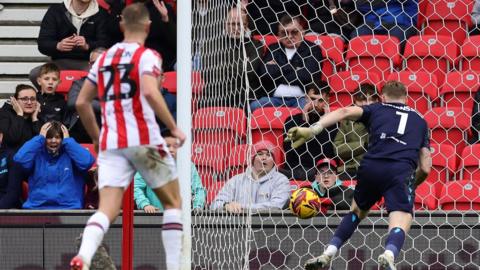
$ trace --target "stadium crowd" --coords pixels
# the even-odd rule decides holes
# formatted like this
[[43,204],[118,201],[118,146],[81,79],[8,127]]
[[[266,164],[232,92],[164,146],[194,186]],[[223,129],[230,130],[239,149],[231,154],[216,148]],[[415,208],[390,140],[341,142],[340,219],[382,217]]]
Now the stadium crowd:
[[[221,10],[225,32],[215,39],[202,22],[219,10],[201,8],[208,5],[208,0],[194,0],[192,66],[205,83],[200,93],[196,93],[194,112],[200,115],[203,109],[215,107],[230,109],[238,108],[249,116],[263,113],[264,108],[292,109],[282,123],[281,135],[294,126],[309,126],[319,120],[322,115],[341,106],[361,106],[380,101],[381,86],[396,72],[403,72],[401,66],[390,62],[403,54],[406,59],[420,42],[411,44],[410,39],[426,34],[430,23],[426,8],[414,0],[377,2],[371,5],[369,1],[298,0],[292,1],[244,0],[241,7],[232,6]],[[66,96],[56,91],[62,83],[61,72],[67,70],[87,71],[106,48],[123,39],[118,25],[120,12],[125,5],[124,1],[104,0],[66,0],[50,6],[42,21],[38,38],[38,51],[50,57],[51,61],[33,69],[29,78],[34,86],[18,84],[14,94],[0,110],[0,208],[51,209],[72,209],[95,208],[95,184],[95,159],[90,140],[75,110],[75,102],[86,76],[85,72],[71,85]],[[353,191],[341,181],[354,181],[359,164],[368,146],[368,131],[362,123],[345,121],[318,134],[315,139],[297,149],[282,140],[253,140],[250,157],[245,156],[241,163],[249,164],[240,173],[224,179],[224,186],[212,193],[209,189],[211,184],[192,161],[192,209],[223,209],[236,214],[249,206],[254,209],[285,209],[290,193],[290,180],[306,181],[322,198],[329,197],[333,202],[332,209],[348,209]],[[152,0],[136,0],[144,3],[149,11],[152,24],[145,46],[155,50],[162,56],[164,72],[176,72],[176,14],[174,1]],[[361,62],[368,55],[360,53],[351,57],[347,65],[332,60],[331,48],[319,41],[318,37],[329,37],[341,43],[340,53],[342,58],[345,47],[354,52],[353,43],[363,36],[375,46],[373,35],[387,38],[385,44],[394,42],[398,54],[390,60],[387,72],[374,64],[381,61]],[[467,89],[469,102],[459,100],[463,110],[471,116],[468,141],[458,143],[463,145],[480,143],[480,79],[476,89]],[[421,111],[419,99],[411,101],[411,105],[425,115],[434,106],[440,108],[449,102],[437,94],[439,88],[448,82],[447,71],[438,66],[431,70],[424,70],[422,64],[417,69],[406,67],[410,77],[426,71],[438,82],[435,96],[430,99],[426,110]],[[163,209],[160,202],[138,173],[135,177],[135,200],[138,208],[150,213]],[[463,41],[480,34],[480,0],[476,0],[472,9],[470,27],[462,40],[452,36],[449,40],[461,46]],[[347,73],[354,85],[343,93],[349,96],[344,102],[340,102],[341,91],[335,87],[335,76]],[[158,86],[174,117],[176,110],[176,93],[167,88],[162,80]],[[165,127],[161,127],[171,153],[175,157],[177,147]],[[381,71],[368,78],[354,78],[353,71],[361,75],[377,68]],[[92,104],[98,123],[101,126],[100,103],[98,99]],[[346,83],[339,82],[345,90]],[[476,76],[480,77],[477,66]]]

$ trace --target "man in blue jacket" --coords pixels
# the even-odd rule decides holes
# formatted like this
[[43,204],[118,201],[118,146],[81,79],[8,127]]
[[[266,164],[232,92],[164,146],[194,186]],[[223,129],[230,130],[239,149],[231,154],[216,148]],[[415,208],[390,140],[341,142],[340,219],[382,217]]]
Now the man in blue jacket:
[[90,167],[92,166],[95,160],[88,150],[79,145],[73,138],[69,138],[68,130],[59,122],[53,121],[43,125],[39,135],[26,142],[18,151],[14,157],[14,161],[19,163],[25,172],[29,174],[29,195],[27,201],[23,204],[23,208],[30,209],[79,209],[83,208],[85,176]]

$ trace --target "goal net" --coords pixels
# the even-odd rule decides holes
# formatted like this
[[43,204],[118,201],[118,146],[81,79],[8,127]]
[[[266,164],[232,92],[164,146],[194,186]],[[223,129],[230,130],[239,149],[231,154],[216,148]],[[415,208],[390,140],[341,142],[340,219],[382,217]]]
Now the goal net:
[[[192,218],[192,269],[302,269],[306,260],[321,254],[347,210],[356,181],[356,169],[367,146],[368,131],[349,121],[328,129],[304,146],[295,149],[283,141],[290,126],[313,124],[326,112],[354,104],[373,102],[380,96],[382,87],[387,81],[398,80],[406,86],[409,105],[423,115],[431,130],[432,171],[427,180],[416,189],[414,222],[398,260],[398,269],[479,269],[480,263],[478,223],[480,204],[480,156],[479,133],[480,40],[472,20],[473,0],[407,1],[242,1],[198,0],[192,4],[192,85],[192,158],[207,192],[206,209],[194,210]],[[359,229],[334,260],[331,269],[376,269],[376,259],[382,251],[388,230],[387,215],[382,199],[372,208],[371,215],[361,223]],[[322,196],[333,195],[334,190],[340,190],[340,199],[322,200],[322,212],[312,219],[299,219],[288,210],[289,194],[282,193],[282,183],[287,181],[291,191],[304,187],[311,187],[322,178],[317,175],[316,163],[326,158],[335,162],[337,178],[332,187],[318,189]],[[252,179],[258,142],[270,142],[266,147],[273,153],[275,172],[257,180]]]

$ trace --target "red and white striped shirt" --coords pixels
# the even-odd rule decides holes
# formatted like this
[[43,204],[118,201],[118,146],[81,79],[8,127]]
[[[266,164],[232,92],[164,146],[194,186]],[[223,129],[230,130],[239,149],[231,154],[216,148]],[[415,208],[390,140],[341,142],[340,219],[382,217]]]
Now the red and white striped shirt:
[[159,54],[136,43],[117,43],[99,57],[89,72],[88,79],[97,86],[102,112],[102,127],[99,142],[101,150],[123,148],[141,145],[159,145],[165,143],[155,119],[155,114],[142,93],[141,76],[147,74],[156,77],[161,75],[161,58]]

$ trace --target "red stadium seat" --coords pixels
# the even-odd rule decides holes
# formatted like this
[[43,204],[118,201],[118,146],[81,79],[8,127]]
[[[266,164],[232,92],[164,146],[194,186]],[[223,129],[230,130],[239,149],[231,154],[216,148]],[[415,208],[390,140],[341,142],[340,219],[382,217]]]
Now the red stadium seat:
[[227,163],[228,172],[228,176],[229,178],[233,176],[244,172],[246,169],[248,165],[248,161],[249,157],[248,158],[249,151],[248,146],[247,144],[244,144],[240,145],[236,145],[229,154],[229,157]]
[[346,187],[353,188],[351,189],[355,189],[356,183],[357,185],[357,180],[344,180],[343,182],[342,180],[342,185]]
[[444,186],[440,183],[436,183],[424,182],[416,188],[415,193],[415,199],[414,204],[416,210],[434,210],[438,208],[437,189]]
[[329,105],[333,107],[341,107],[350,106],[353,102],[352,94],[358,86],[364,83],[370,83],[377,86],[377,90],[382,82],[378,74],[372,73],[361,72],[343,71],[335,74],[328,78],[328,82],[331,88],[330,99]]
[[480,210],[480,181],[459,180],[457,181],[448,182],[443,188],[441,196],[439,200],[440,207],[444,210],[458,210],[462,211],[475,210]]
[[[302,112],[299,108],[281,107],[264,107],[254,111],[252,114],[250,123],[252,132],[252,144],[262,140],[267,140],[274,144],[278,146],[281,151],[283,151],[283,143],[285,135],[284,132],[284,124],[286,120],[291,116],[292,116]],[[282,159],[279,165],[283,163],[283,154],[281,154]]]
[[337,36],[323,35],[308,35],[303,38],[306,40],[314,43],[320,47],[322,51],[322,55],[327,59],[322,66],[322,80],[326,81],[328,77],[335,73],[339,67],[343,67],[344,65],[343,53],[345,45],[343,39]]
[[269,46],[275,43],[278,43],[279,39],[277,36],[273,35],[253,35],[253,39],[260,41],[264,46],[264,52],[266,51]]
[[386,80],[388,76],[393,70],[401,65],[401,56],[399,50],[399,42],[397,38],[384,35],[367,35],[353,38],[350,42],[346,55],[347,69],[354,71],[373,73],[377,73],[382,80]]
[[217,181],[219,182],[214,182],[204,186],[207,191],[206,204],[209,205],[211,204],[217,195],[223,187],[226,182],[224,181]]
[[209,144],[226,144],[232,146],[241,142],[246,137],[246,119],[244,111],[238,108],[224,107],[210,107],[200,109],[194,113],[192,124],[193,128],[193,135],[196,143]]
[[466,146],[463,151],[461,157],[461,164],[460,168],[462,169],[461,174],[461,178],[465,180],[471,180],[480,181],[480,144],[473,144],[475,145]]
[[[81,146],[85,148],[94,156],[95,160],[97,159],[97,152],[96,152],[93,144],[81,144]],[[92,167],[96,167],[96,163],[95,162],[93,166],[92,164]]]
[[26,201],[28,198],[29,190],[29,186],[27,181],[22,181],[22,194],[21,196],[23,201]]
[[458,61],[460,70],[467,71],[473,70],[480,71],[480,35],[474,35],[476,36],[471,36],[466,39],[463,44],[460,48],[460,53]]
[[77,80],[88,75],[88,71],[78,70],[61,70],[60,73],[60,83],[57,88],[56,92],[62,94],[68,94],[69,91],[72,85],[73,81]]
[[407,41],[404,54],[406,70],[413,71],[426,71],[435,74],[438,80],[439,85],[443,84],[445,75],[450,68],[453,67],[458,53],[458,46],[452,39],[446,36],[425,35],[421,36],[412,36]]
[[467,35],[468,26],[472,26],[471,17],[471,13],[473,8],[474,0],[436,0],[432,1],[429,1],[426,8],[425,15],[426,20],[424,24],[424,34],[429,35],[444,35],[452,38],[459,44],[461,45]]
[[468,71],[462,72],[455,71],[447,74],[445,81],[440,92],[442,99],[442,106],[447,107],[462,107],[464,111],[469,111],[473,108],[474,96],[477,91],[480,87],[480,74],[475,72]]
[[[432,159],[432,169],[429,175],[425,181],[432,184],[436,184],[438,183],[442,185],[447,182],[454,179],[455,172],[457,171],[457,155],[453,146],[448,144],[438,144],[432,143],[430,146],[431,155]],[[436,196],[442,190],[438,189],[436,191]]]
[[438,85],[436,76],[430,73],[422,72],[401,71],[390,74],[387,80],[396,80],[401,82],[405,85],[407,89],[408,97],[407,103],[410,107],[414,108],[419,112],[423,114],[430,110],[432,106],[433,101],[437,98],[438,94]]
[[[164,75],[164,79],[162,83],[162,87],[166,89],[167,89],[167,91],[173,94],[177,94],[177,72],[175,71],[171,71],[169,72],[165,72]],[[192,94],[200,94],[202,91],[204,85],[203,81],[199,72],[198,72],[193,71],[192,74],[191,83],[192,81]]]
[[454,146],[456,153],[461,153],[464,147],[471,124],[470,119],[470,115],[458,107],[447,108],[443,107],[435,108],[426,113],[424,117],[432,133],[431,135],[433,143],[442,144],[448,144]]

